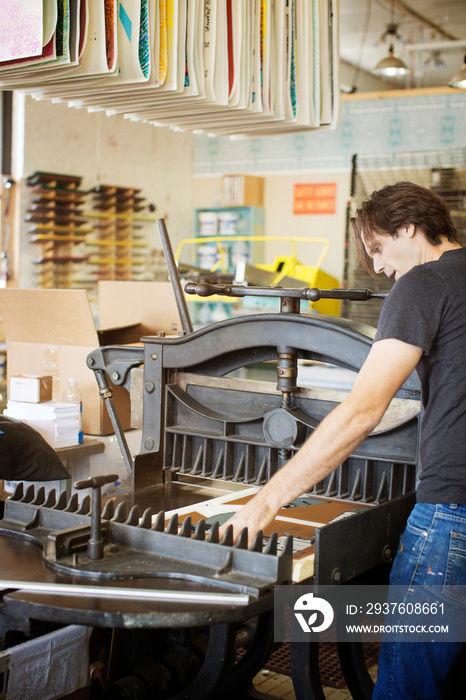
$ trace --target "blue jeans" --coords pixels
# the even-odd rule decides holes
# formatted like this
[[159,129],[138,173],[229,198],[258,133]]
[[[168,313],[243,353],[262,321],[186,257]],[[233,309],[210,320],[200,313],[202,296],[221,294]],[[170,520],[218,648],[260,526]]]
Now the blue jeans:
[[[405,602],[432,600],[430,590],[441,591],[435,599],[444,604],[450,615],[450,622],[461,626],[456,628],[456,640],[463,639],[462,625],[459,621],[466,611],[466,601],[464,597],[466,582],[466,505],[437,505],[417,503],[410,515],[390,574],[390,584],[399,587],[391,590],[406,590]],[[384,636],[379,658],[377,681],[373,694],[373,700],[434,700],[443,698],[443,688],[449,673],[463,647],[462,641],[441,642],[427,641],[400,641],[395,633],[388,638]],[[400,615],[397,621],[391,618],[390,623],[406,624],[407,618]]]

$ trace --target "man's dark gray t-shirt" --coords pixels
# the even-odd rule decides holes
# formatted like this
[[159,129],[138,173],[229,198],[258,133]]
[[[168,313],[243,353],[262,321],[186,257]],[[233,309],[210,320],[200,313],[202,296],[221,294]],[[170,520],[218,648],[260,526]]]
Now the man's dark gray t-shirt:
[[382,306],[375,341],[385,338],[394,338],[422,348],[424,352],[417,368],[422,387],[422,400],[424,408],[421,430],[421,467],[417,495],[418,502],[466,504],[466,247],[445,252],[439,260],[414,267],[397,281]]

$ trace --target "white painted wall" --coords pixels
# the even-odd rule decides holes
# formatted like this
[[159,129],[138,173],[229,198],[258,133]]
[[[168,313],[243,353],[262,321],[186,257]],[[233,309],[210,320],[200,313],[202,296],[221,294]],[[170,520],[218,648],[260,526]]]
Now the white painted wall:
[[[108,117],[102,112],[88,114],[87,110],[75,110],[62,103],[53,104],[50,100],[38,101],[26,96],[24,120],[24,142],[22,174],[25,178],[37,170],[82,176],[84,189],[103,184],[141,188],[147,203],[154,203],[157,208],[153,216],[164,216],[174,249],[179,240],[192,234],[192,210],[193,135],[189,133],[176,133],[167,128],[158,128],[148,124],[135,123],[118,116]],[[32,287],[31,260],[35,253],[32,245],[27,243],[26,226],[23,222],[21,238],[21,287]],[[159,234],[154,222],[150,242],[152,247],[160,248]],[[23,214],[31,195],[30,187],[22,185]]]
[[[265,195],[266,223],[266,235],[325,238],[329,241],[329,248],[321,266],[324,271],[335,277],[341,284],[343,273],[346,206],[349,194],[350,182],[350,173],[309,173],[301,172],[291,175],[270,175],[266,177]],[[336,213],[323,215],[307,214],[294,215],[293,210],[295,184],[315,184],[318,183],[336,183]],[[296,243],[297,259],[304,265],[313,265],[321,249],[319,244]],[[266,252],[272,259],[283,252],[279,243],[273,242],[267,246]]]

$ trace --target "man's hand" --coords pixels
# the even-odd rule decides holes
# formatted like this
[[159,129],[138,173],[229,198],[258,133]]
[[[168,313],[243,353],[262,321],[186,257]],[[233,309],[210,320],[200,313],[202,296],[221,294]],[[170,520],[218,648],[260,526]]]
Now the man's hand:
[[267,502],[263,505],[260,498],[261,492],[250,501],[241,507],[235,515],[222,525],[219,531],[221,539],[230,525],[233,526],[233,541],[236,542],[240,534],[244,528],[248,528],[248,548],[250,548],[257,532],[265,529],[273,519],[276,514],[267,507]]

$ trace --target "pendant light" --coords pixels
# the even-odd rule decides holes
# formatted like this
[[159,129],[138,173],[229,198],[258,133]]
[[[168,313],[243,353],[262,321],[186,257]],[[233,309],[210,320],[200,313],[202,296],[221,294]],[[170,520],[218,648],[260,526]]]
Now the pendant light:
[[373,72],[378,75],[385,77],[400,77],[405,75],[408,70],[406,65],[395,53],[393,44],[390,43],[387,56],[380,60],[377,64]]
[[[379,61],[372,72],[377,75],[390,78],[404,76],[408,71],[406,64],[395,53],[393,43],[390,43],[387,55]],[[388,27],[380,39],[384,39],[388,36],[392,36],[398,39],[402,39],[398,34],[398,24],[395,23],[395,0],[392,1],[392,21],[386,26]]]

